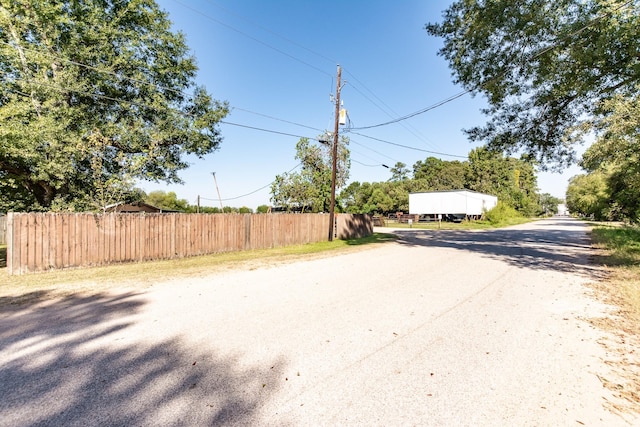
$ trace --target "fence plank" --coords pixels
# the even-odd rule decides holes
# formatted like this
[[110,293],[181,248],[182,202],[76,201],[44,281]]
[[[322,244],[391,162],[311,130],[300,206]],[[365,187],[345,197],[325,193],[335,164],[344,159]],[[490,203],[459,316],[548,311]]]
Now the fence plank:
[[8,221],[8,217],[4,215],[0,215],[0,245],[7,245],[8,239],[7,227]]

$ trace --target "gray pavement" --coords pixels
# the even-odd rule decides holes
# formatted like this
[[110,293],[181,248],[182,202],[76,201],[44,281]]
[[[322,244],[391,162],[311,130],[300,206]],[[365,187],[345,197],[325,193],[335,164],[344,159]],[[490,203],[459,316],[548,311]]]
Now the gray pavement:
[[537,426],[629,426],[639,420],[610,413],[605,407],[613,398],[597,377],[609,374],[605,351],[597,342],[604,334],[585,319],[605,313],[607,308],[592,298],[584,284],[599,278],[603,272],[589,263],[590,249],[584,224],[570,219],[556,218],[507,229],[474,232],[398,230],[399,242],[354,253],[304,261],[267,264],[249,271],[231,270],[197,278],[171,279],[140,292],[122,289],[106,294],[72,297],[25,306],[0,309],[0,426],[113,426],[306,425]]

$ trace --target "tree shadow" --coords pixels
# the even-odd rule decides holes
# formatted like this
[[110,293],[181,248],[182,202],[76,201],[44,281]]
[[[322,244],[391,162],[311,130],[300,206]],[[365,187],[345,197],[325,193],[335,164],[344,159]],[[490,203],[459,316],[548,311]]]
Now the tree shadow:
[[164,339],[160,341],[132,335],[127,329],[133,326],[136,316],[147,302],[135,292],[118,295],[97,294],[88,296],[72,296],[31,306],[1,306],[0,311],[0,417],[2,426],[145,425],[182,425],[259,424],[259,411],[275,390],[284,370],[285,363],[282,359],[269,361],[260,367],[248,367],[240,363],[240,354],[223,357],[208,351],[186,344],[178,338]]
[[369,236],[373,234],[373,223],[370,215],[364,214],[338,214],[336,218],[337,224],[337,238],[344,240],[361,238]]
[[569,272],[591,278],[602,278],[605,273],[594,262],[594,255],[585,224],[577,221],[557,220],[538,221],[538,227],[531,229],[523,229],[517,226],[503,229],[465,231],[451,230],[397,230],[398,242],[403,245],[448,248],[463,251],[479,253],[486,257],[503,261],[520,268]]

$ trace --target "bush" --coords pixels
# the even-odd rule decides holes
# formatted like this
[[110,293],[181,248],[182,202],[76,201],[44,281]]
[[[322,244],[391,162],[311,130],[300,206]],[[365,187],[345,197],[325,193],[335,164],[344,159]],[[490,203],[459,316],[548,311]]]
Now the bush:
[[500,201],[498,201],[497,205],[489,211],[485,212],[484,216],[487,221],[494,225],[497,225],[509,223],[513,219],[517,219],[522,218],[522,214],[521,214],[512,207]]

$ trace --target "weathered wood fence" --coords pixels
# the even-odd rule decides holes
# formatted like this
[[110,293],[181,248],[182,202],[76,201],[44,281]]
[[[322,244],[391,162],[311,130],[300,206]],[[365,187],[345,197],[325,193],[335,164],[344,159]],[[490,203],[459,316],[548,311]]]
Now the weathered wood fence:
[[6,237],[7,223],[7,217],[3,215],[4,216],[0,216],[0,245],[6,245],[7,241]]
[[[323,241],[328,240],[329,217],[325,214],[133,214],[9,213],[7,217],[7,269],[9,274],[17,274],[54,269],[177,258],[213,253],[277,247]],[[342,239],[365,236],[373,232],[370,216],[339,214],[336,218],[335,236]]]

